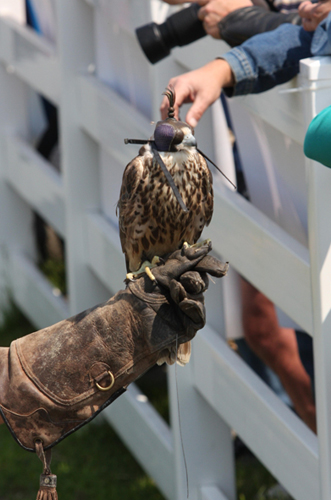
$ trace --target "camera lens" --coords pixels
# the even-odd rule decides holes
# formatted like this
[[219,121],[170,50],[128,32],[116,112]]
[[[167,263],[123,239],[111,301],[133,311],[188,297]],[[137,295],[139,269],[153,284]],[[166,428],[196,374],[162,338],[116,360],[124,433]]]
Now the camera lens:
[[172,15],[163,23],[159,25],[155,23],[150,23],[136,29],[136,33],[139,42],[146,56],[153,65],[169,55],[172,48],[179,46],[183,46],[201,38],[206,35],[202,23],[198,18],[198,12],[201,7],[197,4],[192,4],[191,6]]

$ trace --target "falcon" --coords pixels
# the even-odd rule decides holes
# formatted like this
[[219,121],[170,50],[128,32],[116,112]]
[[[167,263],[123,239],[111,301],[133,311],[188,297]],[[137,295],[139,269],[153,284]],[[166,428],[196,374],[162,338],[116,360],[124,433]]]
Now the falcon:
[[[173,90],[167,89],[165,93],[169,100],[169,111],[167,120],[157,122],[153,138],[147,141],[125,140],[132,143],[145,143],[140,149],[138,155],[125,167],[118,205],[120,239],[128,272],[127,278],[131,279],[145,271],[153,279],[150,269],[161,257],[180,248],[185,244],[194,245],[198,240],[204,227],[210,223],[213,212],[213,190],[212,175],[203,156],[197,149],[197,143],[193,130],[187,123],[174,118],[174,108],[175,96]],[[184,364],[188,361],[191,347],[187,344],[180,345],[177,362]]]

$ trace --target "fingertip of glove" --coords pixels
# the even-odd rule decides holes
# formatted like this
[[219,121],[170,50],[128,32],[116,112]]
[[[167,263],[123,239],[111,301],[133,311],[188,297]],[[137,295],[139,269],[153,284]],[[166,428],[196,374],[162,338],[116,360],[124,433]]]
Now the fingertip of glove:
[[229,262],[223,263],[216,258],[207,254],[195,267],[195,270],[199,272],[206,272],[212,276],[220,278],[226,275],[228,271],[229,267]]
[[194,322],[196,329],[202,329],[205,324],[205,309],[203,304],[198,302],[191,299],[186,299],[179,304],[180,309]]
[[206,284],[198,272],[194,271],[188,271],[181,276],[180,279],[181,284],[183,285],[186,291],[190,294],[198,294],[203,292],[206,288]]

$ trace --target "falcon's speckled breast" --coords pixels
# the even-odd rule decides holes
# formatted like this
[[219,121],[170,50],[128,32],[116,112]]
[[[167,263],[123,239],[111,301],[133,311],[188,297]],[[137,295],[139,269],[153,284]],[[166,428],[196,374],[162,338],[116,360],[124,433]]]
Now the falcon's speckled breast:
[[155,255],[162,256],[181,247],[184,241],[193,244],[198,240],[205,225],[209,224],[213,211],[213,198],[212,177],[205,160],[195,149],[182,147],[179,151],[160,153],[167,168],[170,172],[188,210],[188,214],[182,210],[160,167],[154,159],[149,145],[141,148],[139,155],[128,164],[123,175],[122,187],[118,204],[121,244],[126,257],[128,271],[137,271],[144,260],[151,260]]

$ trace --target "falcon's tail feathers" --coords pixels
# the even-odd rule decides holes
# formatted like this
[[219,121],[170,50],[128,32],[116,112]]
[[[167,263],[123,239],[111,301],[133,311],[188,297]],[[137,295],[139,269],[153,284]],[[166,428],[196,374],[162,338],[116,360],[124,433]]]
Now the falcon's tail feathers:
[[186,365],[189,361],[191,356],[191,343],[190,341],[183,344],[182,344],[178,347],[177,356],[177,360],[176,360],[179,365],[182,366]]

